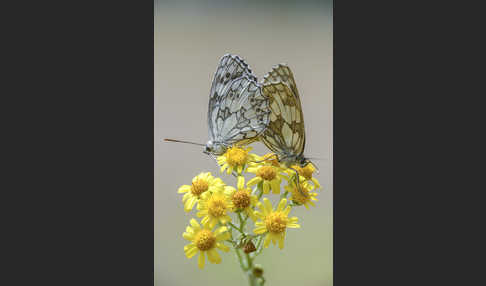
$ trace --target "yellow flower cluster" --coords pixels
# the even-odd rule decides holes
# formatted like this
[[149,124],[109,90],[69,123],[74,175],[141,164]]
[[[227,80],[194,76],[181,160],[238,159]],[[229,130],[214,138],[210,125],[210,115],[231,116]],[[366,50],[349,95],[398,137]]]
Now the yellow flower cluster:
[[[279,163],[274,154],[260,156],[249,153],[252,147],[245,147],[233,146],[217,159],[222,171],[236,176],[236,187],[225,184],[222,179],[214,177],[210,172],[201,173],[192,179],[191,185],[182,185],[177,192],[185,194],[182,198],[184,211],[189,212],[196,206],[197,211],[196,216],[201,219],[200,223],[192,217],[182,237],[191,242],[183,248],[188,259],[199,253],[198,264],[199,268],[203,268],[205,264],[205,256],[212,263],[219,264],[222,260],[216,249],[227,252],[231,249],[225,242],[231,244],[235,250],[243,268],[252,265],[252,259],[271,243],[283,249],[287,228],[299,228],[298,217],[288,217],[293,207],[315,205],[316,195],[315,190],[321,188],[317,179],[312,176],[316,169],[310,164],[304,167],[294,166],[287,168]],[[276,207],[272,207],[269,198],[262,196],[270,194],[281,194],[276,203]],[[245,228],[249,217],[255,226],[251,233]],[[254,177],[245,183],[245,174],[254,174]],[[242,260],[241,249],[246,254],[246,265]],[[288,184],[281,188],[284,179]]]

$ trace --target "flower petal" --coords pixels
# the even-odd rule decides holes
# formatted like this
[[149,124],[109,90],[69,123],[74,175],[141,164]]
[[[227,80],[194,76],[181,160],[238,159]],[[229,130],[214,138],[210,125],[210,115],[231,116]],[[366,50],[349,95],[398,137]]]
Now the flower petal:
[[190,191],[190,188],[192,188],[188,185],[184,185],[182,186],[178,189],[178,193],[184,193]]
[[258,177],[255,177],[251,179],[247,182],[247,186],[250,187],[258,183],[262,180],[261,178],[257,176]]
[[202,226],[209,227],[211,230],[212,228],[210,222],[210,218],[207,214],[207,216],[203,216],[205,217],[201,220],[201,223],[204,225]]
[[197,198],[193,196],[194,197],[189,198],[184,205],[184,209],[186,212],[190,212],[193,208],[197,201]]
[[254,221],[258,220],[257,219],[257,216],[256,218],[254,211],[249,207],[246,209],[245,210],[245,211],[250,218]]
[[268,181],[264,180],[263,183],[263,192],[264,194],[268,194],[270,189],[270,183]]
[[227,216],[229,215],[226,215],[219,217],[219,222],[224,225],[231,221],[231,217]]
[[183,238],[189,241],[192,241],[194,239],[195,235],[194,233],[184,232],[183,234]]
[[214,235],[217,236],[228,231],[228,228],[224,226],[218,228],[214,231]]
[[247,172],[254,173],[256,173],[258,169],[258,167],[251,166],[253,167],[248,167],[247,170]]
[[281,184],[280,180],[276,178],[277,179],[275,179],[270,182],[271,184],[272,193],[275,194],[279,194],[280,192],[280,184]]
[[267,230],[265,226],[261,226],[257,227],[252,231],[256,234],[261,234],[267,232]]
[[221,258],[217,251],[214,248],[207,251],[208,256],[208,260],[213,263],[217,264],[221,263]]
[[229,252],[230,250],[230,248],[222,243],[221,242],[217,242],[216,245],[217,248],[225,252]]
[[237,181],[237,189],[244,189],[245,180],[244,176],[238,176]]
[[[261,219],[263,220],[265,219],[265,215],[261,212],[259,211],[255,211],[254,213],[256,217]],[[258,225],[258,222],[257,223]]]
[[289,220],[289,223],[297,223],[298,222],[298,218],[296,217],[293,217],[289,218],[288,222]]
[[195,233],[193,228],[191,226],[187,226],[186,228],[186,232],[189,233],[195,234],[193,233]]
[[269,245],[271,240],[271,235],[269,234],[267,234],[264,241],[264,246],[266,249]]
[[234,187],[230,186],[224,186],[224,191],[225,195],[230,196],[235,192],[236,192],[236,189]]
[[184,249],[186,257],[190,259],[191,258],[198,253],[198,248],[192,243],[185,246],[184,245]]
[[230,239],[231,238],[231,234],[229,232],[226,232],[222,233],[218,235],[216,235],[216,241],[225,241]]
[[190,221],[190,223],[193,228],[195,232],[198,232],[201,228],[200,224],[193,218]]
[[205,256],[203,251],[200,251],[200,254],[198,260],[198,266],[201,270],[202,269],[204,268],[205,260]]
[[186,192],[188,193],[185,193],[182,199],[182,202],[184,202],[193,195],[192,194],[191,192]]
[[287,201],[284,197],[279,203],[276,211],[282,211],[284,209],[287,202]]
[[[266,215],[272,211],[273,209],[271,204],[269,200],[267,199],[269,198],[264,198],[263,201],[264,210],[264,214]],[[266,210],[266,214],[265,212]]]
[[220,169],[220,172],[223,173],[228,166],[226,163],[222,165]]

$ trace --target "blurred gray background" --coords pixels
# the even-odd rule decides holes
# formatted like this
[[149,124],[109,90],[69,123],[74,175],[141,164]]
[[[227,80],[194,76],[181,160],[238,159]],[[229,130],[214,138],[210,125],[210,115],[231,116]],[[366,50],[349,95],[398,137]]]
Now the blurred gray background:
[[[160,142],[161,138],[185,139],[203,143],[207,142],[207,109],[210,85],[219,60],[226,53],[237,54],[244,58],[259,79],[276,64],[286,62],[292,69],[301,95],[307,137],[305,155],[323,158],[316,162],[320,169],[320,174],[316,175],[324,189],[319,192],[317,206],[308,210],[303,207],[294,209],[291,214],[299,217],[302,228],[289,230],[286,238],[284,251],[270,245],[255,261],[265,268],[266,285],[332,285],[333,281],[333,245],[332,129],[332,72],[333,68],[332,1],[155,1],[154,30],[155,55],[154,72],[155,153],[154,228],[154,265],[155,285],[248,285],[236,261],[234,252],[222,254],[222,263],[218,265],[206,263],[204,270],[197,269],[197,256],[189,260],[185,257],[183,248],[188,242],[183,239],[182,235],[191,217],[195,217],[195,210],[189,214],[183,211],[182,196],[176,192],[180,185],[189,184],[193,177],[203,171],[209,171],[220,177],[228,184],[235,185],[234,178],[219,173],[219,169],[211,158],[201,152],[203,147],[176,143]],[[268,152],[262,143],[253,143],[254,151],[260,155]]]

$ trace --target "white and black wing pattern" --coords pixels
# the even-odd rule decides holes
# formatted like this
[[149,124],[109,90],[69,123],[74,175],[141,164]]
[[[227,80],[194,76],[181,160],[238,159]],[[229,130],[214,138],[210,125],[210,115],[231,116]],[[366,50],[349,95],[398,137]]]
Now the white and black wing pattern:
[[269,102],[267,98],[262,95],[260,86],[252,76],[248,75],[244,75],[233,80],[225,87],[221,91],[221,95],[210,105],[210,109],[208,115],[208,121],[210,129],[210,139],[214,142],[220,142],[227,146],[234,144],[247,144],[255,140],[265,130],[269,123],[270,117]]
[[213,132],[216,130],[212,120],[214,116],[214,112],[217,112],[218,105],[225,97],[224,91],[227,90],[234,80],[246,75],[252,80],[256,82],[257,80],[246,62],[240,57],[236,55],[226,54],[221,58],[217,69],[214,75],[210,92],[208,108],[208,127],[209,139],[215,141],[217,134]]

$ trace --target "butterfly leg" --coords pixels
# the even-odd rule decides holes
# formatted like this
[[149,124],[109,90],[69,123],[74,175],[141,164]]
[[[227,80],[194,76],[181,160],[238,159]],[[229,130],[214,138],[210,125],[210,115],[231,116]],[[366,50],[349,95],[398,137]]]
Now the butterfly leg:
[[267,161],[272,159],[272,157],[276,157],[274,158],[278,160],[278,156],[277,154],[273,154],[267,158],[264,159],[259,161],[253,161],[253,163],[259,163]]
[[305,197],[307,197],[307,196],[303,191],[300,185],[300,181],[299,176],[300,178],[298,171],[295,169],[291,167],[288,168],[291,169],[295,172],[296,182],[297,188],[300,193]]

